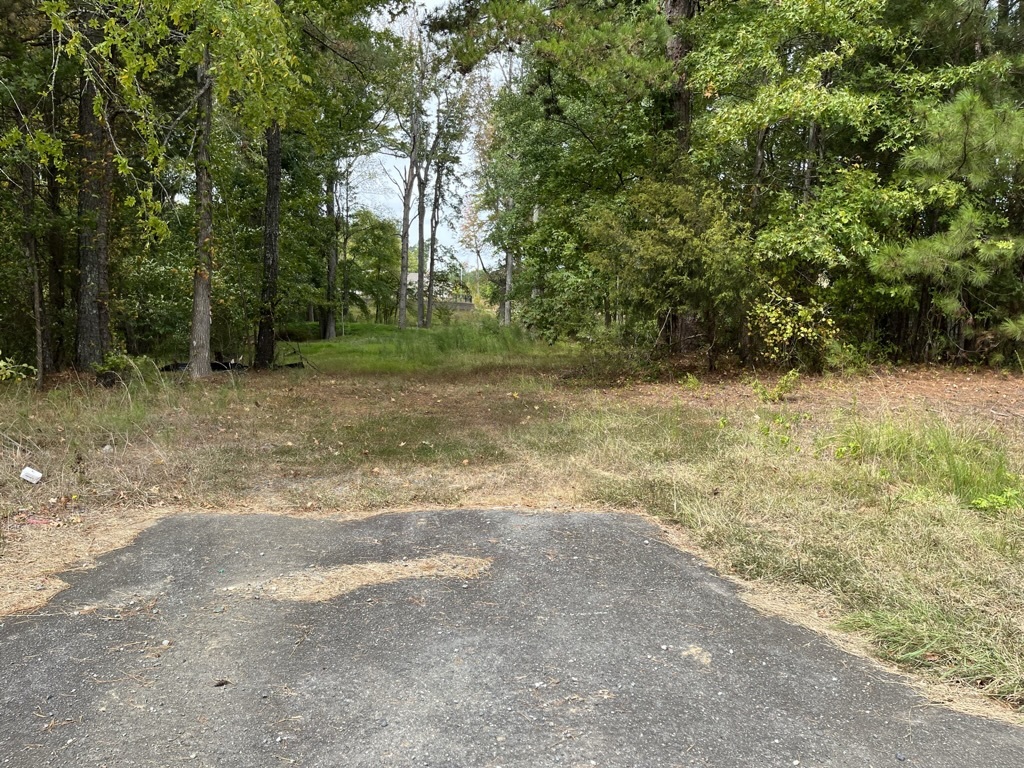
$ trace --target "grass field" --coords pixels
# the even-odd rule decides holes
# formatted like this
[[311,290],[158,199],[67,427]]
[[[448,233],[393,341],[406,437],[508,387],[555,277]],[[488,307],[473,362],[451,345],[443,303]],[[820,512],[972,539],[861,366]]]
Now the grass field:
[[[704,558],[724,572],[792,596],[794,618],[813,610],[816,620],[868,639],[876,654],[918,675],[985,694],[1008,707],[1024,708],[1024,485],[1021,481],[1021,414],[1005,403],[1021,382],[995,374],[892,372],[865,377],[801,380],[790,396],[772,404],[760,388],[735,376],[703,381],[698,373],[652,383],[608,380],[609,360],[601,360],[602,379],[586,375],[593,360],[574,347],[551,347],[494,327],[458,327],[403,333],[358,325],[337,342],[304,344],[300,352],[314,367],[263,374],[224,375],[196,385],[141,369],[128,384],[105,390],[86,380],[67,380],[42,395],[15,384],[0,390],[0,486],[5,544],[0,559],[0,611],[32,606],[49,575],[125,542],[141,526],[168,514],[199,510],[249,510],[292,515],[355,517],[392,509],[483,506],[627,510],[651,513],[677,526]],[[33,487],[17,477],[25,464],[44,471],[44,483]]]

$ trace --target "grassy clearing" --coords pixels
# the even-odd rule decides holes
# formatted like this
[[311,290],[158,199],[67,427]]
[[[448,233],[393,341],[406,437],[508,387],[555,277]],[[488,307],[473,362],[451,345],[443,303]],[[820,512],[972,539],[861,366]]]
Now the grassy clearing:
[[[960,684],[1017,707],[1024,706],[1024,517],[1020,434],[989,421],[912,409],[850,407],[878,385],[867,378],[843,383],[852,394],[826,405],[830,382],[801,381],[803,395],[778,403],[762,403],[750,386],[735,381],[701,382],[690,376],[679,383],[602,389],[557,375],[575,362],[570,353],[485,328],[453,329],[403,334],[362,328],[334,344],[309,344],[303,350],[320,369],[218,378],[199,385],[147,375],[111,391],[75,381],[42,395],[15,385],[0,391],[0,495],[11,545],[0,561],[0,574],[29,559],[33,523],[61,525],[52,535],[87,536],[96,520],[110,524],[143,508],[158,516],[180,509],[241,508],[300,515],[353,515],[394,508],[444,506],[521,506],[629,509],[650,512],[680,524],[713,564],[744,579],[815,592],[835,624],[869,638],[881,656],[928,678]],[[26,463],[44,471],[45,483],[32,487],[17,477]]]
[[346,324],[343,342],[313,342],[300,345],[293,353],[300,353],[318,369],[326,373],[345,374],[417,376],[434,379],[459,375],[501,372],[556,370],[566,365],[577,353],[563,345],[552,347],[530,340],[519,327],[501,328],[493,318],[473,318],[427,331],[415,328],[400,332],[396,327],[361,323]]

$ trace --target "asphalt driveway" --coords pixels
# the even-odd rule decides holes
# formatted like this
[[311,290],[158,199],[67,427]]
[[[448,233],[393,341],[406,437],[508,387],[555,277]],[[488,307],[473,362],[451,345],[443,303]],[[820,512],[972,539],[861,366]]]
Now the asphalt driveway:
[[[36,615],[0,618],[0,766],[471,766],[674,766],[846,768],[1024,766],[1024,729],[955,713],[927,703],[895,676],[835,648],[811,632],[759,614],[735,597],[735,587],[660,539],[657,527],[629,515],[455,511],[381,516],[358,522],[306,521],[270,516],[194,516],[170,518],[143,533],[133,545],[103,557],[96,569],[64,575],[72,585]],[[436,559],[479,565],[464,572],[430,572]],[[326,589],[341,573],[350,591]],[[353,572],[367,584],[351,590]]]

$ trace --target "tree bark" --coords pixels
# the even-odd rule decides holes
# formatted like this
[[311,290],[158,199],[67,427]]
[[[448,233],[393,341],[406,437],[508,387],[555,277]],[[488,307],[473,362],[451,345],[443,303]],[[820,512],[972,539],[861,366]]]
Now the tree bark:
[[690,135],[693,95],[686,81],[686,74],[683,70],[682,64],[692,49],[692,44],[687,35],[685,28],[685,22],[693,19],[698,10],[699,4],[698,0],[664,0],[662,9],[671,31],[671,35],[667,48],[667,53],[676,70],[676,80],[672,92],[673,125],[679,145],[683,152],[688,152],[690,148]]
[[768,129],[766,126],[758,131],[755,144],[755,151],[754,164],[752,172],[753,181],[751,191],[751,198],[753,207],[757,208],[760,202],[761,188],[761,178],[764,170],[766,157],[765,149],[765,145]]
[[23,220],[22,241],[23,251],[28,269],[32,293],[33,314],[35,335],[36,363],[36,387],[41,390],[47,368],[47,348],[44,334],[45,322],[40,268],[34,224],[35,212],[35,171],[31,162],[25,161],[22,165],[22,206]]
[[419,170],[419,160],[422,153],[421,143],[422,139],[422,120],[421,111],[425,72],[421,61],[417,61],[416,84],[411,106],[409,137],[410,141],[409,164],[404,180],[403,199],[403,215],[401,237],[401,255],[400,278],[398,290],[398,327],[404,330],[407,326],[407,305],[409,254],[409,232],[411,225],[411,205]]
[[259,323],[253,368],[266,369],[273,366],[275,354],[275,312],[276,308],[279,267],[280,201],[281,193],[281,133],[279,123],[275,120],[266,132],[266,193],[263,247],[264,258]]
[[808,203],[811,198],[816,175],[820,141],[820,126],[815,120],[809,124],[806,145],[807,156],[804,168],[803,191],[803,202]]
[[109,232],[113,171],[112,152],[106,127],[95,112],[98,91],[94,82],[83,77],[79,110],[79,133],[82,138],[82,155],[81,184],[79,193],[78,282],[76,363],[81,368],[90,368],[101,363],[111,344],[109,321]]
[[349,319],[350,303],[351,279],[349,252],[352,233],[352,196],[351,175],[352,169],[351,164],[346,171],[344,203],[344,209],[341,216],[336,219],[336,229],[340,230],[341,238],[342,293],[341,302],[342,336],[346,334],[346,324]]
[[411,226],[411,215],[412,197],[415,186],[415,164],[417,160],[417,144],[414,139],[409,164],[404,181],[403,200],[403,214],[401,234],[401,257],[398,293],[397,321],[400,329],[405,329],[407,325],[407,300],[409,261],[409,233]]
[[47,203],[49,210],[49,220],[46,239],[48,256],[47,271],[48,292],[49,296],[48,329],[51,371],[62,368],[67,364],[63,321],[66,307],[65,276],[66,251],[60,200],[60,182],[56,166],[51,160],[46,169],[47,191]]
[[425,290],[426,258],[425,227],[426,204],[425,193],[428,182],[428,170],[430,160],[428,156],[421,161],[417,170],[417,192],[418,196],[417,205],[418,246],[417,251],[418,258],[417,271],[417,327],[424,328],[426,323]]
[[506,251],[505,272],[505,283],[504,300],[502,306],[502,325],[507,326],[511,326],[512,312],[512,306],[511,295],[513,287],[513,261],[511,251]]
[[[821,124],[816,120],[812,120],[808,127],[806,145],[807,159],[804,167],[803,198],[804,202],[808,202],[811,198],[818,178],[817,174],[819,163],[824,155]],[[822,87],[827,90],[832,85],[832,72],[826,71],[822,74],[821,83]]]
[[426,327],[431,327],[434,307],[435,274],[437,247],[437,231],[439,227],[443,198],[443,169],[440,163],[435,167],[434,190],[431,209],[429,259],[429,280],[427,290],[427,300]]
[[197,229],[196,262],[193,278],[193,306],[190,343],[190,357],[187,369],[193,380],[211,375],[210,347],[211,327],[211,278],[213,269],[214,237],[212,214],[212,183],[209,148],[212,133],[213,87],[209,45],[204,50],[202,61],[197,70],[198,99],[197,122],[197,135],[195,151],[196,201],[198,225]]
[[338,243],[339,225],[336,204],[337,168],[332,161],[332,166],[326,177],[326,216],[328,224],[329,239],[327,245],[327,262],[326,301],[322,324],[322,338],[326,340],[332,340],[336,338],[336,321],[335,314],[337,269],[338,265]]

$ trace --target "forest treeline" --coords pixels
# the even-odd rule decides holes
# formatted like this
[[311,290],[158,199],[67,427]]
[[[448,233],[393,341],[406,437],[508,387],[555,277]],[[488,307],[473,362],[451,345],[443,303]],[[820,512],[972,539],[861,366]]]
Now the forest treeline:
[[[723,360],[815,368],[881,360],[1016,363],[1024,334],[1024,113],[1024,64],[1020,2],[965,0],[560,0],[556,3],[465,0],[418,14],[402,2],[285,0],[47,2],[0,0],[0,60],[3,175],[0,185],[0,356],[46,369],[96,366],[109,351],[188,354],[193,375],[203,375],[217,351],[248,354],[268,366],[282,322],[312,318],[329,339],[337,317],[357,312],[382,322],[430,324],[433,276],[445,272],[436,229],[445,217],[461,219],[464,244],[486,266],[504,321],[515,320],[545,338],[567,337],[703,355],[710,367]],[[383,152],[399,157],[405,170],[393,179],[402,220],[389,222],[359,203],[358,160]],[[476,159],[471,169],[459,161],[471,139]]]
[[493,241],[516,265],[523,320],[547,334],[600,334],[602,325],[639,343],[703,352],[712,366],[722,355],[788,366],[851,365],[873,360],[1015,363],[1024,334],[1024,111],[1021,4],[1010,0],[774,0],[625,2],[591,1],[550,3],[531,14],[522,9],[504,28],[527,31],[520,72],[494,103],[476,204],[490,213]]
[[[290,323],[330,340],[353,315],[382,322],[430,324],[435,294],[458,293],[462,270],[437,237],[438,227],[459,208],[454,179],[479,96],[473,74],[455,76],[454,60],[428,37],[414,4],[379,0],[57,0],[0,0],[0,207],[0,359],[11,376],[31,364],[41,374],[66,368],[100,369],[121,363],[124,353],[187,361],[192,376],[207,375],[219,357],[243,357],[260,368],[274,365],[275,342]],[[366,176],[374,165],[381,169],[374,184],[400,199],[401,221],[374,211]]]

